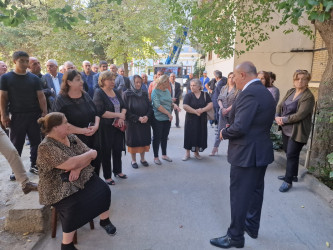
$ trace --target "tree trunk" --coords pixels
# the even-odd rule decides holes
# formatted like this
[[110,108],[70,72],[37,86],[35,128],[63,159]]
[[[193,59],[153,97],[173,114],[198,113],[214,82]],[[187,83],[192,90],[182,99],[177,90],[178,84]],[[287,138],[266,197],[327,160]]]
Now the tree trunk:
[[333,123],[330,123],[330,119],[333,115],[332,95],[333,93],[333,9],[331,12],[331,19],[324,22],[315,21],[315,26],[325,43],[328,51],[328,62],[322,77],[321,83],[319,87],[318,100],[318,107],[316,117],[315,130],[314,128],[313,146],[311,156],[311,164],[310,166],[315,168],[315,174],[320,175],[327,175],[331,169],[327,159],[327,155],[333,152]]
[[123,65],[124,67],[124,74],[127,78],[129,73],[128,67],[128,63],[127,60],[126,60]]

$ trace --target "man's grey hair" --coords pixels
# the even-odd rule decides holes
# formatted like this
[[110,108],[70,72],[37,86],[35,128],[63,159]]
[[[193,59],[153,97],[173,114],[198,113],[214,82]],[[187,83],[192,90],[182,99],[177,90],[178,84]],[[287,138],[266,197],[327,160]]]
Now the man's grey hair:
[[66,66],[67,65],[69,64],[74,66],[73,62],[69,61],[67,61],[63,64],[65,68]]
[[58,64],[56,60],[54,59],[50,59],[45,63],[47,64],[48,63],[52,63],[56,65],[57,67],[58,65]]
[[171,73],[170,76],[170,77],[174,75],[175,76],[176,76],[175,73]]
[[218,70],[216,70],[215,69],[214,74],[217,78],[222,79],[222,72]]
[[92,64],[88,61],[86,60],[82,62],[82,66],[83,65],[86,63]]

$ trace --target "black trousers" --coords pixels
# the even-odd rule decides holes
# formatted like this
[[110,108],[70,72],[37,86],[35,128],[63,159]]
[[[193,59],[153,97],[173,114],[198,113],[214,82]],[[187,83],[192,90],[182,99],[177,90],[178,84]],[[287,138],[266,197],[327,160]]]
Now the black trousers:
[[161,145],[162,153],[162,155],[167,155],[166,149],[167,151],[167,141],[171,125],[171,122],[167,120],[168,121],[159,121],[154,118],[152,125],[153,133],[153,145],[154,157],[157,158],[159,154],[159,145]]
[[24,113],[12,114],[10,126],[10,138],[12,142],[19,154],[21,156],[25,140],[27,134],[30,142],[30,157],[31,165],[36,165],[37,154],[38,146],[41,141],[41,133],[40,128],[37,121],[40,117],[40,112],[34,113]]
[[292,179],[294,176],[298,176],[299,164],[299,159],[300,153],[305,143],[301,143],[295,141],[289,137],[283,134],[282,133],[283,141],[283,148],[286,154],[287,160],[286,172],[285,177],[285,181],[290,184],[292,183]]
[[230,194],[231,216],[231,223],[227,233],[233,240],[240,240],[244,239],[244,227],[246,226],[251,232],[256,233],[258,232],[260,225],[260,221],[264,190],[264,179],[267,167],[268,166],[256,167],[245,167],[231,166],[230,177]]
[[[124,133],[119,130],[111,125],[103,125],[101,128],[101,153],[103,173],[104,179],[111,179],[112,175],[111,169],[115,175],[122,173],[122,162],[121,158],[123,149],[124,137]],[[113,170],[111,164],[111,156],[112,158]]]
[[173,108],[173,112],[175,113],[176,122],[175,125],[178,126],[179,126],[179,114],[178,110],[174,110]]

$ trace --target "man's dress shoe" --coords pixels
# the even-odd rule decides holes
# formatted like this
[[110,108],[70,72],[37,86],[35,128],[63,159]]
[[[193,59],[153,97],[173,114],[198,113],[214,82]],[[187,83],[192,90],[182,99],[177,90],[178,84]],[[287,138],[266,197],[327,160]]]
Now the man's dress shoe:
[[293,185],[286,182],[283,182],[279,189],[280,192],[287,192],[292,186]]
[[238,248],[243,248],[244,246],[244,239],[242,240],[238,240],[238,241],[231,239],[231,237],[227,235],[225,235],[225,236],[217,238],[211,239],[210,242],[213,245],[217,247],[228,249],[227,248],[235,247]]

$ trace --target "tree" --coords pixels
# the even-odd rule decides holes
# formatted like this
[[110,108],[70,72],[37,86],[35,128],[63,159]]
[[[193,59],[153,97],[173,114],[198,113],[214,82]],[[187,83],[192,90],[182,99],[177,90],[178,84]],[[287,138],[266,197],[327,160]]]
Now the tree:
[[[232,1],[226,0],[166,0],[169,4],[170,10],[173,14],[172,18],[180,24],[189,27],[191,42],[200,44],[206,52],[214,50],[222,58],[227,58],[235,54],[243,53],[246,51],[236,51],[234,44],[236,34],[240,35],[242,44],[243,42],[249,51],[261,42],[269,39],[269,34],[264,30],[269,30],[284,29],[285,34],[292,32],[296,29],[313,38],[312,28],[303,24],[302,20],[307,17],[319,32],[323,39],[326,45],[328,53],[328,62],[319,88],[318,109],[315,129],[314,132],[314,141],[311,158],[311,164],[316,170],[316,174],[329,174],[330,166],[327,160],[327,155],[333,151],[333,107],[332,103],[333,83],[333,0],[236,0]],[[272,23],[273,15],[277,15],[281,16],[281,20],[276,23]],[[294,27],[287,26],[290,22]]]

